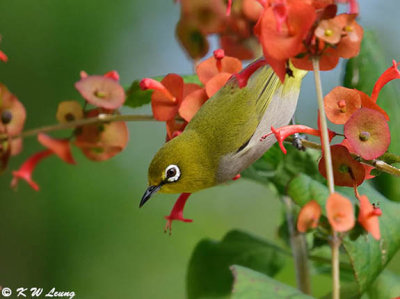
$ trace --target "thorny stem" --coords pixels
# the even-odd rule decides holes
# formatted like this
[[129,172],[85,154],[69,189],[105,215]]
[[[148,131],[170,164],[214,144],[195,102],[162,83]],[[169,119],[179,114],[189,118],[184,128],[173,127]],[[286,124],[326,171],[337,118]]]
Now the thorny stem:
[[[152,115],[135,115],[131,114],[121,115],[117,115],[101,114],[96,117],[80,120],[74,121],[64,124],[57,124],[46,126],[41,127],[25,131],[18,135],[11,137],[14,139],[18,138],[22,138],[34,136],[40,133],[69,129],[89,124],[110,122],[117,121],[156,121]],[[368,160],[362,159],[359,155],[352,154],[353,158],[365,164],[373,167],[380,171],[396,176],[400,176],[400,169],[388,164],[381,160]],[[307,140],[303,139],[302,144],[307,148],[321,150],[321,145],[317,143]],[[0,142],[6,141],[9,138],[5,135],[0,135]],[[389,154],[396,158],[396,159],[400,161],[400,156]],[[291,143],[293,138],[289,136],[286,140]]]
[[293,218],[293,203],[291,198],[283,195],[282,200],[284,204],[286,213],[286,217],[288,225],[290,238],[290,243],[292,251],[292,255],[294,260],[296,276],[297,287],[305,294],[311,294],[310,281],[310,277],[308,259],[308,253],[307,246],[304,234],[300,234],[296,232],[295,225]]
[[[323,96],[321,80],[320,76],[319,63],[319,58],[315,56],[312,60],[314,72],[315,83],[318,103],[319,109],[319,114],[322,137],[322,144],[323,154],[325,158],[325,164],[327,177],[327,181],[328,187],[330,194],[334,193],[334,186],[333,171],[331,154],[330,147],[329,137],[326,117],[323,100]],[[332,299],[340,299],[339,263],[339,253],[340,241],[337,237],[337,233],[334,231],[331,245],[332,251],[332,278],[333,282]]]

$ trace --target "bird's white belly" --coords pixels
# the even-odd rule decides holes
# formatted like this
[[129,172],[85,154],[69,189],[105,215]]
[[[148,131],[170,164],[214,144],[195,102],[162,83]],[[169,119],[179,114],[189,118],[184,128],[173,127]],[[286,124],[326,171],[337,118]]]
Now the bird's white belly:
[[285,91],[285,95],[282,96],[283,85],[275,93],[261,121],[247,146],[242,150],[236,153],[229,154],[221,158],[218,171],[217,178],[220,183],[231,179],[257,160],[277,141],[273,134],[269,136],[260,142],[260,138],[271,131],[271,126],[277,128],[288,124],[293,116],[296,109],[299,90],[294,90],[291,92]]

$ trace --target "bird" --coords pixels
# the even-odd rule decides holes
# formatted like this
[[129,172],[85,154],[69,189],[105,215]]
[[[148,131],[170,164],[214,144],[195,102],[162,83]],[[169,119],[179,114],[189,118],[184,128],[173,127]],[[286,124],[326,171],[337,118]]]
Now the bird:
[[260,138],[272,127],[280,127],[288,124],[293,116],[296,108],[302,81],[307,72],[289,65],[283,84],[278,77],[264,59],[258,59],[240,72],[231,76],[225,85],[201,107],[180,135],[165,143],[155,155],[150,164],[148,171],[148,181],[149,185],[140,202],[140,208],[157,192],[166,193],[193,193],[225,182],[233,178],[262,156],[277,140],[272,134],[260,142]]

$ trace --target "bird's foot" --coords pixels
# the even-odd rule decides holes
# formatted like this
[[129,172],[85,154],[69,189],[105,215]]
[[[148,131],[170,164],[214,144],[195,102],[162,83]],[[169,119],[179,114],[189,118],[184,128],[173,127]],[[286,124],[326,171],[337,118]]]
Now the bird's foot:
[[303,151],[307,150],[306,149],[303,144],[302,142],[303,140],[307,140],[306,136],[302,134],[296,133],[295,133],[293,137],[292,144],[296,149]]
[[174,205],[169,215],[164,217],[167,221],[167,222],[164,229],[165,234],[168,231],[171,236],[172,226],[172,222],[175,221],[190,222],[194,221],[191,219],[187,219],[183,217],[183,210],[187,200],[191,194],[192,193],[182,193],[177,200]]

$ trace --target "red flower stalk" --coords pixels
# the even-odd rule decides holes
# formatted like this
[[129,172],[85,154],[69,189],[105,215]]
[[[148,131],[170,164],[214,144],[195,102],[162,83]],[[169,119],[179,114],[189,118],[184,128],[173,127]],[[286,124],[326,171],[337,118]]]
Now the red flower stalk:
[[[276,138],[283,153],[286,154],[287,152],[283,144],[283,142],[287,137],[296,133],[303,133],[315,136],[320,136],[320,130],[314,129],[304,125],[287,125],[289,126],[285,126],[275,129],[272,125],[271,128],[271,132],[261,137],[260,141],[264,140],[266,138],[272,134],[274,134]],[[337,135],[335,132],[329,130],[329,137],[331,141],[333,137]]]
[[354,227],[355,221],[354,213],[353,209],[353,205],[350,200],[343,196],[337,193],[332,193],[328,198],[326,204],[327,217],[329,222],[331,225],[333,230],[337,232],[344,232],[348,231]]
[[58,139],[52,138],[49,136],[43,133],[39,133],[38,136],[38,141],[44,146],[50,150],[66,163],[72,164],[76,164],[76,163],[72,155],[70,145],[70,140],[68,139]]
[[161,92],[165,97],[167,99],[173,103],[175,103],[177,100],[164,85],[160,82],[151,78],[145,78],[141,80],[139,85],[142,90],[145,90],[152,89],[152,90]]
[[261,67],[267,64],[267,61],[264,59],[259,59],[257,60],[238,73],[232,75],[236,78],[236,79],[240,88],[242,88],[246,86],[248,81],[252,74],[256,71]]
[[53,154],[53,151],[49,150],[45,150],[35,154],[26,160],[22,165],[19,170],[15,171],[12,172],[13,176],[13,178],[11,182],[11,187],[15,188],[17,186],[19,179],[22,179],[26,181],[34,190],[38,191],[39,187],[37,183],[32,180],[32,174],[36,166],[40,161],[49,156]]
[[113,70],[111,71],[110,71],[104,74],[104,77],[114,79],[112,80],[119,81],[120,77],[119,78],[119,73],[117,71]]
[[8,61],[8,57],[7,56],[4,52],[0,50],[0,60],[4,62],[7,62]]
[[297,223],[297,230],[304,233],[308,230],[312,228],[316,228],[318,226],[318,222],[321,215],[321,208],[317,201],[313,200],[312,200],[302,207],[298,216]]
[[183,210],[187,200],[190,197],[191,193],[182,193],[177,200],[173,207],[173,208],[168,216],[165,216],[165,219],[167,219],[167,222],[164,230],[166,233],[167,229],[171,234],[172,225],[172,222],[176,220],[179,221],[187,222],[191,222],[194,220],[190,219],[187,219],[183,217]]
[[371,100],[376,103],[379,94],[384,85],[385,85],[389,82],[395,79],[400,79],[400,72],[398,68],[398,67],[400,63],[396,63],[395,59],[394,61],[393,59],[393,65],[386,70],[378,79],[375,84],[371,95]]
[[365,195],[362,195],[358,197],[360,206],[360,210],[358,218],[359,223],[363,226],[365,230],[369,232],[376,240],[379,240],[381,236],[380,234],[379,221],[378,217],[383,213],[380,209],[373,206]]

